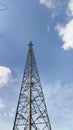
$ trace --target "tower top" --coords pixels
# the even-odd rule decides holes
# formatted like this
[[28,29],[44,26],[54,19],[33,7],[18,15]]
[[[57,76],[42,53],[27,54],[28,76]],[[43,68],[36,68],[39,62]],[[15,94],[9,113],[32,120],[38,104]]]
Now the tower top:
[[32,41],[30,41],[29,45],[30,46],[28,47],[33,46]]

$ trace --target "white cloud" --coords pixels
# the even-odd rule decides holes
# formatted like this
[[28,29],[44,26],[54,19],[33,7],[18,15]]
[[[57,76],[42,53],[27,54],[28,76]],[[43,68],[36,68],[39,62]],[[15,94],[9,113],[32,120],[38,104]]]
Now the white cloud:
[[63,42],[62,48],[66,51],[71,50],[69,49],[73,49],[73,0],[69,0],[68,3],[66,12],[67,12],[68,19],[68,23],[66,24],[64,25],[66,26],[61,25],[57,25],[56,30],[57,28],[58,33],[61,38]]
[[[49,10],[51,14],[51,18],[53,19],[56,15],[58,15],[61,8],[60,8],[62,5],[60,1],[58,0],[39,0],[39,3],[46,6]],[[59,7],[58,9],[57,11],[57,7]]]
[[10,68],[4,66],[0,66],[0,87],[1,87],[7,84],[9,80],[11,73],[11,72]]
[[67,6],[67,0],[63,1],[59,0],[39,0],[39,3],[46,6],[49,10],[49,12],[50,10],[52,14],[51,17],[53,18],[57,15],[59,15],[62,10],[63,12],[64,7]]
[[0,98],[0,109],[4,108],[4,104],[2,100]]
[[67,15],[69,16],[73,16],[73,0],[69,0],[67,11]]
[[60,125],[60,130],[67,130],[66,127],[69,129],[70,129],[70,126],[73,126],[73,121],[72,123],[73,119],[73,115],[72,117],[73,113],[73,110],[72,112],[73,108],[73,93],[72,95],[73,89],[73,84],[65,85],[62,84],[61,81],[56,81],[58,82],[55,82],[47,86],[47,84],[44,89],[44,93],[46,101],[47,106],[50,119],[51,123],[52,121],[52,126],[54,129],[58,129],[58,125]]
[[15,112],[15,108],[11,108],[10,111],[2,113],[4,114],[2,115],[6,118],[13,118],[15,115],[14,116]]
[[42,4],[43,4],[47,6],[47,8],[55,8],[54,0],[39,0],[41,5]]
[[[53,18],[57,15],[61,15],[59,14],[64,12],[66,13],[64,14],[69,17],[66,17],[68,21],[67,25],[66,23],[65,26],[61,25],[58,25],[56,28],[58,32],[58,33],[61,38],[63,42],[62,48],[67,51],[68,50],[73,49],[73,17],[72,19],[73,15],[73,0],[71,0],[67,1],[69,0],[62,1],[58,0],[39,0],[40,4],[42,4],[46,6],[49,10],[52,10],[52,13],[51,17]],[[66,14],[67,12],[67,15]]]
[[58,33],[62,40],[64,44],[62,46],[63,49],[67,51],[68,50],[73,49],[73,19],[67,23],[64,27],[60,25],[59,24],[56,28],[58,32]]
[[40,4],[42,4],[46,6],[49,10],[50,12],[51,10],[51,17],[53,18],[57,15],[61,15],[59,14],[64,12],[64,13],[66,17],[64,18],[68,20],[68,21],[67,25],[66,23],[64,27],[63,25],[58,25],[56,29],[58,30],[58,33],[61,38],[63,42],[62,48],[67,51],[68,50],[73,49],[73,0],[68,0],[70,1],[67,0],[63,1],[59,0],[39,0]]

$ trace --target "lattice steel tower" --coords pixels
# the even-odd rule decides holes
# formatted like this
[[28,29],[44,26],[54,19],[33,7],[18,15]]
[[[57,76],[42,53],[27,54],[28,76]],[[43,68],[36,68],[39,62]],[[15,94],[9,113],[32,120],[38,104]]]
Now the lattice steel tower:
[[15,118],[13,129],[14,130],[51,130],[51,126],[46,106],[43,93],[41,84],[40,79],[38,72],[38,69],[37,68],[35,59],[33,49],[32,44],[30,41],[28,52],[26,63],[26,64],[23,76],[21,88],[19,97],[18,102]]

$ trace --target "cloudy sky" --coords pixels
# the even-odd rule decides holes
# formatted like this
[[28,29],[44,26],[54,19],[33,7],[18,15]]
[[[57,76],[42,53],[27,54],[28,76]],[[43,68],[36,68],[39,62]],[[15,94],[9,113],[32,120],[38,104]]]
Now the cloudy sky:
[[52,128],[52,130],[72,130],[73,128],[73,0],[18,0],[0,0],[0,129],[3,130],[12,130],[15,114],[19,91],[20,89],[23,72],[25,65],[29,41],[32,40],[36,59],[39,72],[45,97],[46,102],[49,116]]

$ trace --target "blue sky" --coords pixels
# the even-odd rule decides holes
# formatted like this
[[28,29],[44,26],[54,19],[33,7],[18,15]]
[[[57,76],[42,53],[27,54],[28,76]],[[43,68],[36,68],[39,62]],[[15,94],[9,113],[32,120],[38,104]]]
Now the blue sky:
[[72,95],[73,89],[73,0],[34,0],[28,1],[30,0],[4,0],[0,0],[0,129],[4,130],[8,130],[12,129],[14,119],[18,96],[21,84],[21,81],[26,60],[28,48],[28,44],[30,40],[32,40],[36,59],[37,65],[39,72],[45,97],[48,110],[48,112],[52,127],[52,130],[72,130],[73,128],[73,93]]

